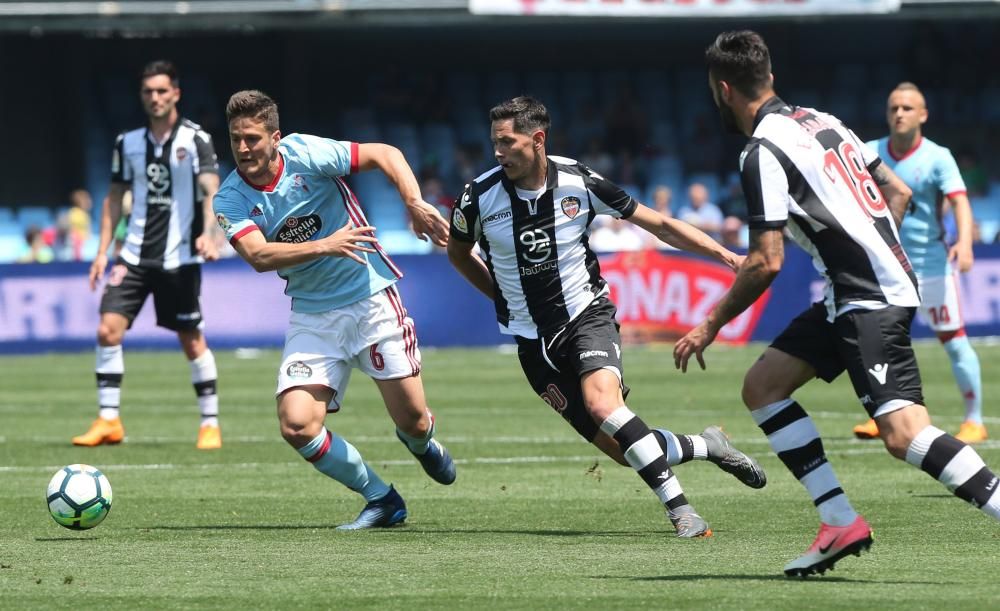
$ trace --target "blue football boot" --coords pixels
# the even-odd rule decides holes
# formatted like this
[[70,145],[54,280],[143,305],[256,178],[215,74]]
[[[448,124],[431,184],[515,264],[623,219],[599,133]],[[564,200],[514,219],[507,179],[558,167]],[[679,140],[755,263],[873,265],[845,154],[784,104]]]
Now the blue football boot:
[[[456,468],[448,450],[432,437],[424,454],[414,454],[426,473],[437,482],[444,485],[452,484],[456,478]],[[409,448],[405,440],[397,430],[397,437]]]
[[407,516],[406,504],[400,496],[391,485],[389,492],[384,496],[368,503],[353,522],[338,526],[336,530],[357,530],[373,528],[381,528],[395,526],[403,523]]

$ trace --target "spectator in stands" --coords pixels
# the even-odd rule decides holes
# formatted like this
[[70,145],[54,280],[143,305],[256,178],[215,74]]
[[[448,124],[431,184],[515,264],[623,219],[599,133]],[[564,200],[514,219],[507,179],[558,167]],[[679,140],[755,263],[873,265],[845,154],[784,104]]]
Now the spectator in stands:
[[76,189],[69,194],[70,207],[58,221],[59,228],[66,234],[65,258],[74,261],[80,261],[83,257],[83,249],[85,244],[91,236],[91,218],[92,200],[90,195],[85,189]]
[[626,223],[609,216],[598,215],[592,224],[589,243],[594,252],[622,252],[643,250],[646,243],[643,232],[631,223]]
[[733,216],[728,216],[724,218],[720,232],[721,236],[721,242],[727,249],[734,250],[744,249],[748,246],[744,230],[745,226],[743,222],[740,218]]
[[737,175],[736,180],[731,180],[728,184],[726,193],[719,205],[724,217],[736,217],[744,223],[748,221],[747,203],[743,193],[742,186]]
[[720,231],[724,217],[719,207],[709,201],[709,194],[707,188],[702,183],[692,183],[688,190],[688,205],[682,207],[678,213],[677,218],[695,226],[716,240],[720,240]]
[[48,263],[54,261],[54,254],[51,248],[45,243],[42,230],[38,227],[34,225],[28,227],[24,234],[27,250],[16,260],[20,263]]

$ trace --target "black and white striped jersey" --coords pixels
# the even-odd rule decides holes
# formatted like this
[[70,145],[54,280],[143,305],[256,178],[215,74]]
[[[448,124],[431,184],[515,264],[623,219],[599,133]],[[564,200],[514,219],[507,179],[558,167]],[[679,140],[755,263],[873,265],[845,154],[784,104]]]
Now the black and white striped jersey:
[[842,311],[854,308],[877,309],[887,304],[908,307],[919,306],[916,277],[900,244],[899,235],[886,201],[870,173],[882,160],[836,117],[812,109],[789,106],[775,96],[765,103],[757,113],[753,134],[740,159],[742,184],[748,207],[750,229],[784,227],[792,239],[812,256],[817,269],[826,279],[825,300],[830,321]]
[[158,144],[146,126],[117,136],[112,159],[112,181],[129,185],[133,195],[133,205],[126,238],[120,256],[128,264],[166,269],[173,269],[183,265],[203,262],[195,247],[195,239],[202,234],[204,226],[202,199],[196,178],[199,173],[218,173],[218,164],[211,137],[196,124],[185,119],[179,119],[168,139]]
[[598,213],[626,219],[635,211],[637,203],[619,187],[572,159],[548,156],[547,185],[536,193],[526,193],[517,189],[499,166],[482,175],[468,185],[454,207],[451,224],[451,238],[477,243],[495,284],[495,308],[501,332],[533,339],[550,335],[577,317],[596,297],[610,291],[600,273],[598,261],[588,244],[588,228]]

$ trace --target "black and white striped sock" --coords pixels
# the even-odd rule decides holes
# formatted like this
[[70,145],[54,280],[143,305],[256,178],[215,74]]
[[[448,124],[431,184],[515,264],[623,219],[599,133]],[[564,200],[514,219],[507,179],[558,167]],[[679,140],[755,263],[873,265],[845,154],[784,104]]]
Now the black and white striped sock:
[[952,436],[933,426],[928,426],[915,436],[907,451],[906,461],[934,477],[956,496],[970,503],[995,519],[1000,520],[1000,498],[998,478],[985,464],[983,460],[973,448]]
[[620,406],[601,425],[601,430],[614,438],[622,449],[626,460],[665,505],[669,510],[688,504],[678,480],[671,470],[661,447],[655,436],[645,423],[625,406]]
[[848,526],[856,519],[857,515],[842,489],[836,476],[827,460],[821,439],[813,421],[798,403],[789,398],[750,412],[752,417],[767,437],[773,450],[797,479],[805,486],[820,514],[821,521],[832,526]]

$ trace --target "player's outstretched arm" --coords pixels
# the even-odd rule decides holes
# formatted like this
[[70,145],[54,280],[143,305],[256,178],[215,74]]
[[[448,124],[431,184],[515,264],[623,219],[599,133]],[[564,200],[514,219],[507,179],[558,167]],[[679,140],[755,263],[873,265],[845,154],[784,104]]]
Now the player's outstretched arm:
[[957,235],[956,243],[949,249],[948,258],[950,262],[956,263],[959,271],[965,273],[972,268],[974,260],[972,247],[973,241],[973,214],[968,196],[964,193],[955,193],[946,198],[952,207],[956,223]]
[[233,245],[238,254],[258,272],[273,271],[307,262],[325,256],[336,256],[349,258],[363,265],[368,264],[357,252],[375,253],[374,249],[366,244],[376,243],[377,239],[372,234],[374,227],[368,226],[352,228],[350,222],[332,234],[321,239],[294,244],[279,242],[267,242],[261,231],[252,231],[240,237]]
[[96,289],[98,283],[105,271],[107,264],[107,251],[111,244],[113,238],[114,230],[118,223],[122,213],[122,203],[124,194],[129,187],[126,183],[111,182],[107,197],[103,200],[100,228],[100,235],[98,251],[89,271],[89,284],[92,291]]
[[686,251],[700,254],[713,258],[729,267],[735,271],[740,267],[743,257],[728,250],[705,233],[696,227],[683,221],[665,216],[639,203],[636,210],[627,220],[640,227],[662,241],[676,248]]
[[459,273],[464,277],[477,289],[490,299],[494,300],[494,286],[492,278],[487,268],[480,258],[473,253],[474,243],[466,242],[456,239],[450,239],[447,245],[447,251],[449,260]]
[[886,200],[898,228],[900,226],[909,206],[912,195],[912,190],[890,169],[883,163],[879,163],[871,172],[872,176]]
[[427,235],[436,246],[445,247],[448,241],[448,223],[433,206],[423,200],[420,191],[419,184],[403,154],[395,147],[379,143],[358,144],[358,166],[360,171],[367,171],[378,167],[397,188],[410,216],[415,234],[422,239]]
[[749,252],[744,262],[739,269],[733,284],[716,305],[705,320],[676,343],[674,350],[675,366],[685,372],[691,356],[695,356],[701,368],[705,369],[703,351],[711,344],[722,327],[753,304],[771,284],[783,265],[784,249],[782,228],[751,230]]
[[218,249],[215,244],[214,235],[218,228],[213,210],[213,199],[219,188],[220,180],[218,174],[208,172],[204,172],[197,175],[197,182],[204,196],[202,204],[203,210],[204,227],[200,236],[196,238],[195,245],[197,252],[207,261],[216,261],[219,257]]

